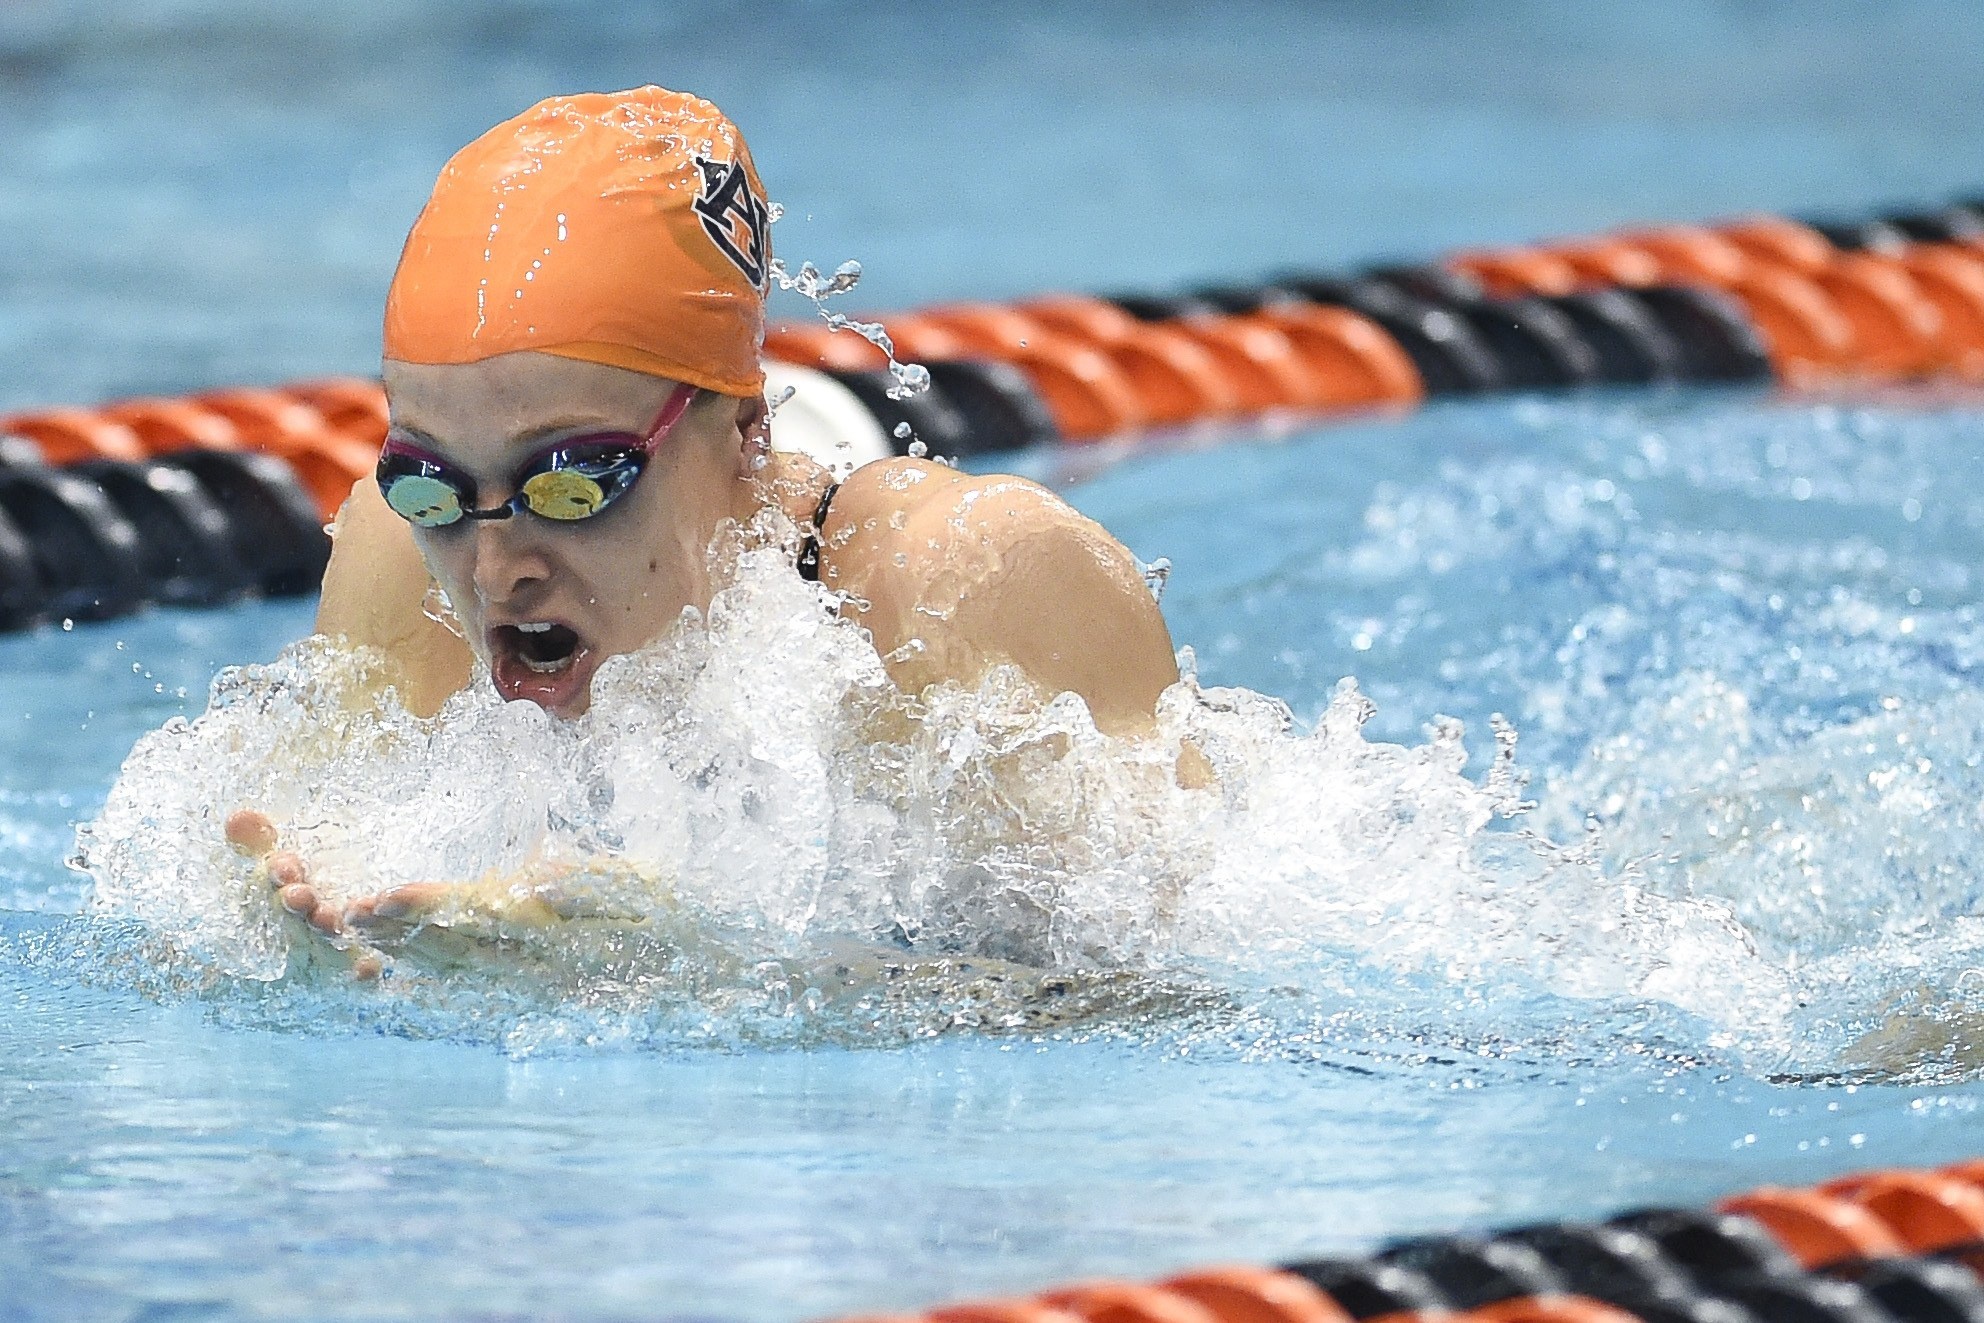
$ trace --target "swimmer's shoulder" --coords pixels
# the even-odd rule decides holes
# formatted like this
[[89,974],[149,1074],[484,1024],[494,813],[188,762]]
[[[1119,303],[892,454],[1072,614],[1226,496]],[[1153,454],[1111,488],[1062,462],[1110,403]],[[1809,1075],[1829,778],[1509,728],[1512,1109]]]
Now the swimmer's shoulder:
[[1120,553],[1125,567],[1132,562],[1108,533],[1042,485],[1010,474],[968,474],[938,462],[906,457],[861,466],[835,490],[821,528],[823,584],[870,601],[906,603],[920,600],[934,589],[954,590],[991,577],[1004,577],[1014,553],[1024,545],[1049,552]]
[[1107,533],[1041,484],[1007,474],[973,475],[930,460],[903,457],[861,466],[834,493],[822,531],[828,566],[850,570],[859,562],[874,562],[915,575],[936,568],[935,561],[964,552],[999,554],[1019,542],[1051,530],[1076,530],[1109,540]]
[[883,657],[905,657],[890,668],[909,689],[942,679],[970,680],[1000,661],[1017,665],[1050,692],[1079,692],[1106,730],[1147,727],[1158,694],[1178,677],[1170,637],[1134,556],[1106,531],[1042,485],[1010,474],[971,475],[928,461],[905,458],[862,466],[836,492],[822,528],[822,583],[847,595],[850,615],[870,630]]

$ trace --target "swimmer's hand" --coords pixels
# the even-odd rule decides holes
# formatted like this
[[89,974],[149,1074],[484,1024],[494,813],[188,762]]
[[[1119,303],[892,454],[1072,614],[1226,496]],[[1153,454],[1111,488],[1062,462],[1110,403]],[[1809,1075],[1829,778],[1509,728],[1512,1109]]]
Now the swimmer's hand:
[[269,816],[253,809],[240,809],[229,816],[224,827],[226,839],[238,853],[258,861],[258,869],[275,889],[283,908],[327,937],[337,937],[344,932],[342,913],[318,895],[302,858],[293,851],[279,850],[279,833]]
[[313,881],[305,861],[294,851],[280,849],[280,833],[265,813],[245,808],[230,815],[225,826],[226,839],[239,853],[258,860],[258,870],[275,890],[281,908],[350,959],[352,976],[364,980],[378,977],[385,965],[379,945],[402,943],[430,926],[442,927],[459,936],[497,939],[518,928],[542,928],[568,918],[598,916],[580,897],[559,896],[550,890],[495,878],[476,883],[409,883],[340,905],[325,897]]

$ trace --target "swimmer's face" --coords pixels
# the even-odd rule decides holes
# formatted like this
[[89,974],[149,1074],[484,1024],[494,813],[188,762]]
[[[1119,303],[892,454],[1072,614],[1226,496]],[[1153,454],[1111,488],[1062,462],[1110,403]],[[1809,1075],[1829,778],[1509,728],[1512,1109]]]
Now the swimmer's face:
[[[707,550],[718,523],[752,509],[749,460],[764,426],[764,404],[702,392],[659,446],[634,486],[594,517],[562,521],[530,515],[412,530],[416,543],[504,698],[532,700],[559,716],[577,716],[589,706],[591,677],[605,658],[638,649],[658,636],[690,605],[707,607],[710,591]],[[384,364],[393,429],[473,479],[478,508],[488,509],[513,496],[518,472],[559,440],[611,430],[642,435],[655,422],[677,382],[614,368],[524,351],[464,365]]]

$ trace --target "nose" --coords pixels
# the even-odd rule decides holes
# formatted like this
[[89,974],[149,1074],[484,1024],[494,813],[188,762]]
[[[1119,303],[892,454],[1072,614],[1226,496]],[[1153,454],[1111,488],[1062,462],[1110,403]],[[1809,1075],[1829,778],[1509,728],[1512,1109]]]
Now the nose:
[[508,602],[550,577],[551,567],[525,516],[516,516],[509,519],[479,522],[471,534],[473,561],[471,578],[478,595],[485,603]]

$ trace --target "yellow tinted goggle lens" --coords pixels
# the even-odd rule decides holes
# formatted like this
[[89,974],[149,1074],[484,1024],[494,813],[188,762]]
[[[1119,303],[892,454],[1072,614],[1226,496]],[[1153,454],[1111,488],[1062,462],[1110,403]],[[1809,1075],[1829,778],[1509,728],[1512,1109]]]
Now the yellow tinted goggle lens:
[[532,476],[522,484],[521,492],[525,505],[535,514],[550,519],[568,521],[586,518],[596,512],[605,501],[606,493],[596,480],[577,470],[568,468],[550,470]]
[[408,474],[392,479],[384,491],[385,500],[395,512],[410,522],[423,527],[437,527],[454,523],[462,517],[461,497],[454,487],[438,479],[422,474]]

